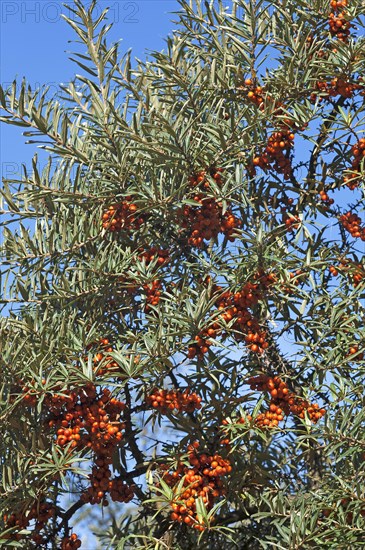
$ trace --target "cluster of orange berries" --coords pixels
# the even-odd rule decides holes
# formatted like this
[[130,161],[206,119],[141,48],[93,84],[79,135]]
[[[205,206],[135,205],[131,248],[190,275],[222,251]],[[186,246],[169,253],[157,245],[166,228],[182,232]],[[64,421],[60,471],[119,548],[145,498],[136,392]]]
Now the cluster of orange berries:
[[201,193],[193,197],[195,201],[202,205],[198,207],[187,205],[183,208],[182,213],[183,219],[182,226],[189,229],[190,235],[187,242],[193,247],[201,248],[204,240],[216,239],[219,233],[223,233],[232,243],[235,239],[235,230],[241,228],[241,222],[228,208],[223,215],[222,204],[218,202],[213,198],[204,197]]
[[[225,446],[230,449],[231,439],[229,438],[229,434],[227,430],[223,428],[222,430],[223,436],[224,437],[220,440],[220,444]],[[245,417],[240,417],[234,420],[235,425],[236,424],[243,424],[247,425],[247,424],[252,422],[253,419],[251,415],[247,414],[246,413]],[[229,424],[228,420],[224,419],[222,421],[222,427],[228,426]]]
[[320,198],[323,203],[330,205],[334,204],[334,199],[330,198],[328,194],[325,190],[320,190],[319,193],[318,192]]
[[278,426],[279,422],[284,421],[284,411],[277,405],[272,401],[269,406],[269,410],[259,414],[258,415],[255,420],[255,424],[259,427],[272,428]]
[[322,81],[316,81],[316,91],[311,93],[310,100],[314,103],[318,96],[319,101],[340,95],[345,98],[351,98],[356,90],[363,89],[362,85],[358,83],[351,83],[344,79],[335,77],[330,82]]
[[[207,178],[207,170],[201,170],[189,176],[189,182],[194,189],[198,187],[202,191],[207,191],[211,186]],[[209,174],[215,181],[218,186],[222,186],[222,176],[223,168],[210,167]]]
[[[308,60],[312,60],[314,55],[319,58],[327,57],[328,52],[324,49],[319,49],[319,50],[315,52],[315,54],[312,53],[308,54]],[[315,34],[311,33],[307,36],[306,40],[305,45],[307,49],[311,48],[314,41],[314,35]]]
[[344,258],[343,258],[339,264],[338,269],[333,265],[329,267],[329,270],[333,276],[338,276],[339,270],[343,271],[348,272],[351,278],[352,278],[352,282],[355,288],[362,283],[365,279],[365,265],[361,263],[357,263]]
[[330,33],[332,37],[336,37],[343,42],[347,43],[350,32],[351,24],[349,20],[347,19],[345,11],[343,11],[347,5],[347,0],[331,0],[331,7],[333,10],[329,15],[329,19]]
[[[244,85],[238,88],[246,93],[246,97],[262,111],[265,109],[265,103],[271,106],[272,110],[272,114],[276,117],[280,117],[280,121],[286,130],[297,127],[294,119],[288,115],[282,102],[273,98],[267,91],[265,87],[257,85],[256,79],[248,78],[244,80]],[[309,124],[305,124],[301,129],[304,130]]]
[[253,165],[261,168],[265,170],[272,166],[279,174],[283,174],[285,179],[289,179],[292,171],[290,159],[288,156],[294,145],[294,133],[289,129],[283,129],[274,132],[269,138],[267,145],[264,151],[261,155],[254,157],[253,161]]
[[120,418],[125,406],[121,401],[111,397],[111,391],[105,388],[98,392],[95,385],[91,383],[76,390],[64,391],[62,395],[54,395],[45,399],[51,417],[47,424],[51,428],[57,428],[57,444],[63,447],[69,444],[71,448],[90,449],[94,454],[94,465],[89,476],[90,485],[81,497],[86,502],[107,505],[106,494],[109,491],[113,499],[122,502],[128,502],[133,497],[133,491],[128,485],[121,484],[119,480],[110,480],[111,474],[109,467],[112,462],[112,457],[115,449],[123,438],[124,424]]
[[[257,353],[262,353],[269,345],[266,339],[266,332],[260,328],[258,320],[246,309],[242,309],[233,304],[229,309],[222,313],[222,319],[227,322],[234,319],[234,322],[232,326],[233,331],[235,331],[235,338],[238,340],[244,340],[250,351]],[[217,307],[222,307],[222,303]]]
[[340,216],[340,221],[344,228],[350,233],[353,238],[359,238],[363,241],[365,241],[365,227],[361,227],[361,218],[357,215],[350,211]]
[[291,232],[293,232],[300,227],[301,221],[300,217],[296,215],[292,214],[290,214],[284,210],[282,218],[282,222],[285,226],[286,231]]
[[[266,339],[266,332],[261,329],[259,323],[249,310],[249,308],[253,308],[263,297],[265,293],[271,285],[277,281],[276,277],[273,273],[267,274],[260,271],[254,275],[255,283],[248,282],[238,291],[234,293],[228,290],[220,294],[216,302],[216,306],[221,312],[218,318],[209,328],[202,330],[199,334],[195,336],[195,342],[188,347],[188,357],[193,359],[196,355],[201,359],[212,343],[210,338],[214,338],[223,331],[222,330],[219,320],[229,323],[233,321],[231,328],[235,333],[236,340],[244,340],[248,347],[253,352],[263,352],[269,345]],[[219,285],[214,285],[213,290],[220,293],[222,289]]]
[[185,389],[184,391],[160,389],[154,388],[151,394],[146,397],[146,403],[154,408],[162,414],[173,411],[175,409],[179,412],[186,412],[191,413],[201,408],[201,399],[195,392],[191,392],[189,388]]
[[221,332],[218,323],[215,323],[216,328],[212,328],[201,330],[194,338],[195,342],[188,347],[188,358],[193,360],[196,355],[201,360],[205,352],[207,354],[209,349],[212,344],[211,340],[209,340],[209,332],[214,336],[216,336],[217,332]]
[[188,229],[189,233],[188,242],[191,246],[202,248],[204,240],[208,241],[212,239],[216,239],[219,233],[223,233],[231,242],[235,240],[234,231],[241,227],[241,222],[232,212],[229,208],[223,213],[223,209],[222,204],[212,197],[207,197],[206,193],[211,186],[208,175],[215,181],[217,185],[221,186],[223,181],[222,178],[223,169],[213,166],[208,169],[196,172],[189,177],[189,182],[194,191],[192,199],[201,206],[185,205],[179,213],[182,218],[182,227]]
[[[204,531],[205,527],[201,519],[197,513],[196,500],[200,497],[208,511],[213,507],[215,500],[225,493],[221,478],[231,472],[232,468],[229,461],[218,454],[210,455],[206,453],[197,453],[199,445],[197,441],[188,446],[188,456],[189,466],[179,463],[176,470],[172,472],[166,471],[163,475],[163,479],[167,485],[175,489],[183,479],[181,492],[177,493],[171,503],[172,512],[171,515],[171,520],[190,526],[200,531]],[[166,465],[163,470],[169,470]]]
[[142,252],[139,256],[140,261],[144,261],[146,265],[156,261],[157,266],[160,267],[168,263],[169,261],[169,250],[158,249],[157,247],[151,247],[151,248]]
[[123,423],[119,421],[120,414],[124,410],[125,404],[116,399],[111,397],[111,391],[105,388],[98,394],[95,384],[90,383],[84,387],[66,391],[61,395],[54,395],[45,399],[51,417],[48,423],[48,427],[58,427],[57,434],[57,444],[63,447],[70,444],[71,448],[79,447],[83,448],[88,447],[96,453],[104,456],[110,454],[112,449],[122,440]]
[[[259,301],[263,299],[264,295],[272,284],[276,282],[276,276],[272,273],[266,274],[260,271],[255,274],[255,283],[248,282],[237,292],[233,293],[228,290],[221,295],[217,301],[218,310],[222,310],[221,316],[223,321],[228,322],[234,320],[232,327],[236,334],[236,338],[240,339],[244,339],[250,350],[254,352],[261,352],[267,348],[269,344],[266,340],[266,332],[261,329],[259,324],[248,308],[252,308],[257,305]],[[216,287],[217,291],[220,288]]]
[[119,369],[118,363],[110,356],[104,355],[109,352],[113,352],[113,348],[107,338],[103,338],[99,340],[99,345],[102,349],[96,353],[93,359],[94,370],[97,374],[101,376],[107,373],[114,372]]
[[133,488],[126,483],[121,477],[112,479],[109,483],[109,487],[108,489],[110,493],[111,499],[115,502],[127,503],[131,501],[134,496],[134,492]]
[[61,550],[75,550],[81,547],[81,541],[75,533],[68,537],[64,537],[62,541],[61,542]]
[[110,466],[111,460],[109,456],[105,457],[100,456],[100,457],[95,458],[93,467],[88,477],[90,484],[88,488],[83,493],[81,497],[82,500],[91,504],[98,504],[102,503],[103,507],[108,505],[108,501],[105,494],[111,489],[111,473]]
[[365,267],[362,263],[358,263],[353,266],[354,270],[351,275],[352,277],[352,281],[355,288],[362,283],[365,279]]
[[[285,227],[288,232],[292,232],[300,227],[301,221],[300,217],[293,212],[297,212],[297,207],[294,203],[294,199],[286,197],[281,198],[275,197],[270,197],[268,203],[274,208],[271,211],[271,215],[275,218],[278,214],[274,210],[280,207],[281,218],[281,222]],[[284,206],[280,206],[281,203]]]
[[247,98],[253,103],[258,106],[260,110],[264,110],[264,102],[265,96],[263,95],[265,91],[264,87],[259,86],[255,85],[252,79],[248,78],[244,82],[247,93]]
[[[156,268],[166,265],[170,260],[169,250],[160,249],[156,247],[153,247],[147,250],[143,250],[139,256],[139,261],[144,261],[147,266],[152,262],[156,262]],[[157,306],[160,301],[162,290],[162,285],[160,279],[155,279],[149,283],[146,283],[142,285],[146,297],[145,312],[151,312],[151,306]],[[134,277],[129,277],[124,276],[119,279],[120,281],[125,284],[129,294],[134,295],[140,290],[140,286]]]
[[352,152],[354,156],[352,163],[352,168],[353,172],[349,175],[344,177],[344,181],[348,188],[352,190],[358,187],[361,174],[361,164],[365,157],[365,138],[361,138],[352,148]]
[[330,273],[334,276],[337,276],[339,272],[337,268],[335,266],[331,265],[329,268]]
[[115,502],[127,503],[131,501],[134,495],[133,487],[131,487],[120,478],[110,479],[112,474],[111,473],[110,467],[112,460],[111,456],[104,456],[96,459],[90,475],[89,474],[90,485],[82,495],[82,500],[91,504],[101,504],[104,506],[108,506],[107,493],[110,493],[111,499]]
[[265,87],[258,85],[254,81],[255,79],[248,78],[244,82],[244,86],[240,87],[246,93],[246,97],[253,103],[262,111],[265,107],[264,103],[269,104],[273,108],[273,112],[274,116],[281,116],[282,123],[289,127],[295,126],[295,122],[291,118],[287,117],[285,112],[283,108],[283,103],[275,99],[267,93]]
[[54,517],[56,512],[53,504],[42,499],[37,499],[28,511],[14,512],[9,515],[5,513],[4,518],[6,529],[14,528],[14,533],[7,535],[9,539],[18,540],[22,540],[22,535],[18,532],[27,528],[32,520],[35,520],[33,531],[30,538],[38,545],[43,542],[43,537],[41,533],[49,520]]
[[108,231],[113,232],[117,232],[123,230],[138,229],[145,222],[145,216],[136,214],[138,209],[136,204],[132,202],[132,196],[127,196],[124,201],[109,206],[102,216],[102,227]]
[[144,290],[146,295],[146,299],[145,312],[151,311],[151,306],[156,306],[159,304],[162,292],[162,285],[159,279],[154,279],[151,283],[147,283],[143,285]]
[[111,475],[110,467],[112,460],[111,458],[100,458],[94,463],[99,464],[103,461],[104,465],[102,466],[94,466],[90,475],[89,474],[90,485],[82,495],[80,499],[91,504],[98,504],[102,503],[103,506],[108,506],[107,493],[110,493],[110,496],[113,501],[123,503],[127,503],[131,501],[134,495],[133,487],[131,487],[120,478],[110,479]]
[[208,329],[204,329],[199,332],[194,338],[195,342],[188,347],[188,358],[191,359],[197,356],[200,358],[202,358],[204,354],[208,352],[209,348],[212,344],[211,338],[215,338],[217,334],[221,332],[219,323],[213,323]]
[[334,11],[338,11],[347,7],[347,0],[331,0],[330,5],[331,7]]
[[290,391],[286,383],[277,376],[272,377],[267,375],[259,375],[248,380],[251,390],[264,391],[268,392],[271,397],[269,410],[262,413],[255,419],[258,426],[271,428],[277,426],[280,421],[284,419],[284,415],[292,414],[304,420],[305,412],[314,424],[326,413],[325,409],[320,409],[318,404],[311,404],[305,400],[297,397],[294,393]]
[[25,404],[31,407],[35,407],[38,401],[39,396],[37,391],[26,385],[22,387],[23,398],[22,398]]

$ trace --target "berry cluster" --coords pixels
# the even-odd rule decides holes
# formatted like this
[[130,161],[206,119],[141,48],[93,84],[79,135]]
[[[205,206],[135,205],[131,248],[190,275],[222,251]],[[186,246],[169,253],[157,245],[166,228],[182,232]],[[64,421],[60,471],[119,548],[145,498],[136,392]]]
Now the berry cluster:
[[[338,268],[346,273],[351,277],[353,285],[355,288],[362,283],[365,279],[365,265],[361,263],[357,263],[345,258],[342,258],[339,264]],[[338,271],[334,266],[330,266],[329,270],[334,276],[338,276]]]
[[24,404],[29,406],[31,407],[35,407],[38,401],[38,392],[27,385],[26,385],[22,387],[23,400]]
[[193,190],[192,198],[199,206],[186,205],[178,213],[182,220],[181,226],[189,232],[188,244],[194,247],[201,248],[205,239],[207,241],[218,238],[219,233],[223,233],[231,242],[235,240],[235,230],[241,227],[241,222],[232,212],[229,207],[223,214],[223,205],[214,198],[206,196],[206,192],[211,189],[210,177],[214,180],[219,187],[223,182],[222,177],[223,169],[213,166],[208,169],[201,170],[191,175],[189,179],[189,183]]
[[73,390],[67,390],[58,395],[46,396],[45,402],[51,415],[47,425],[51,428],[57,428],[57,444],[63,447],[69,444],[71,448],[90,449],[93,453],[94,465],[89,476],[90,485],[82,496],[83,501],[93,504],[102,503],[107,506],[106,492],[114,493],[112,498],[122,502],[128,502],[133,497],[133,491],[126,485],[121,486],[120,481],[110,480],[111,475],[110,468],[114,451],[122,439],[124,426],[120,419],[122,413],[125,407],[124,403],[111,396],[110,390],[105,388],[98,392],[95,385],[90,382],[87,386]]
[[[276,278],[274,274],[265,274],[260,271],[254,275],[255,283],[248,282],[237,292],[233,293],[228,290],[221,295],[217,301],[218,310],[222,311],[221,318],[226,323],[233,321],[232,329],[236,332],[236,338],[239,340],[244,339],[250,350],[254,352],[261,352],[269,346],[266,340],[266,333],[260,327],[259,323],[249,310],[256,306],[263,298],[270,286],[276,282]],[[215,288],[219,291],[219,286]]]
[[98,504],[102,503],[103,506],[108,506],[108,501],[106,496],[109,491],[112,500],[116,502],[127,503],[133,498],[134,494],[133,488],[129,486],[120,478],[111,479],[111,474],[110,467],[112,460],[111,456],[100,456],[96,459],[90,475],[89,474],[90,485],[82,495],[82,500],[91,504]]
[[154,408],[162,414],[176,410],[179,412],[186,412],[191,413],[201,408],[201,399],[195,392],[191,392],[189,388],[185,389],[184,391],[160,389],[154,388],[151,394],[146,397],[146,403]]
[[[293,232],[300,227],[301,223],[302,223],[300,217],[297,215],[298,211],[298,206],[294,203],[294,199],[288,197],[284,195],[284,197],[280,198],[276,196],[269,198],[269,203],[272,208],[270,213],[274,219],[278,218],[281,214],[281,219],[279,223],[285,226],[286,231],[290,233]],[[279,213],[274,211],[279,208]]]
[[[155,262],[154,271],[170,262],[170,254],[169,250],[160,249],[154,246],[148,249],[145,249],[141,247],[138,250],[139,254],[137,258],[147,266]],[[156,306],[160,300],[162,286],[160,280],[156,279],[149,283],[141,285],[145,292],[147,304],[145,308],[146,312],[151,311],[149,305],[153,305]],[[120,276],[119,280],[130,295],[136,295],[141,289],[140,285],[133,274]],[[138,270],[136,274],[141,274]]]
[[330,205],[334,204],[334,199],[330,198],[328,194],[325,190],[320,190],[318,194],[322,202],[328,205]]
[[9,515],[5,514],[3,518],[4,520],[6,529],[14,528],[14,532],[6,536],[10,539],[19,541],[24,537],[18,532],[27,529],[31,521],[35,520],[32,529],[31,540],[33,541],[38,545],[42,544],[44,538],[41,533],[50,519],[54,517],[56,512],[53,503],[47,502],[42,497],[32,504],[29,510],[20,511],[14,512]]
[[215,338],[217,334],[221,332],[220,328],[219,323],[213,323],[208,329],[204,329],[197,334],[194,338],[195,342],[188,347],[188,358],[192,359],[196,356],[202,358],[205,353],[207,353],[209,348],[212,344],[211,338]]
[[339,272],[337,268],[335,266],[331,265],[329,268],[330,273],[334,276],[336,277],[337,276]]
[[151,248],[142,252],[139,256],[139,261],[144,261],[146,265],[148,265],[153,262],[156,262],[156,265],[159,267],[168,263],[170,258],[169,257],[169,250],[158,249],[157,247],[151,247]]
[[359,238],[363,241],[365,241],[365,227],[361,227],[361,218],[357,215],[350,211],[340,216],[340,222],[346,230],[350,233],[353,238]]
[[352,83],[347,80],[343,78],[339,78],[335,77],[330,82],[324,81],[317,81],[315,87],[315,91],[312,92],[310,98],[311,102],[315,102],[318,96],[319,101],[326,100],[333,97],[340,96],[347,98],[351,98],[356,90],[363,89],[362,85],[358,83]]
[[244,81],[245,86],[245,90],[247,93],[247,98],[253,103],[258,106],[260,110],[264,110],[264,102],[265,96],[263,95],[265,91],[263,87],[254,84],[252,79],[249,78]]
[[297,272],[289,272],[290,283],[291,287],[286,284],[282,284],[282,292],[289,295],[293,293],[293,285],[297,286],[298,285],[300,281],[299,277],[305,274],[302,270],[299,269],[295,271]]
[[75,533],[68,537],[64,537],[62,541],[61,542],[61,550],[75,550],[81,547],[81,541]]
[[305,42],[305,46],[307,51],[308,59],[310,61],[315,57],[319,58],[328,57],[328,53],[327,49],[319,48],[321,49],[316,49],[312,50],[312,46],[314,43],[314,34],[312,31],[307,37]]
[[269,137],[267,145],[264,151],[261,155],[254,157],[253,161],[253,165],[261,168],[265,170],[272,166],[274,170],[281,174],[283,174],[285,179],[289,179],[292,171],[289,155],[294,145],[294,133],[289,129],[281,129],[283,130],[276,131]]
[[269,410],[259,414],[255,420],[255,424],[259,427],[272,428],[278,426],[279,422],[284,419],[284,411],[277,405],[272,401],[269,406]]
[[110,456],[115,447],[122,439],[123,424],[119,419],[121,413],[126,405],[111,396],[111,391],[105,388],[99,394],[95,386],[90,382],[87,386],[73,390],[67,390],[61,395],[54,395],[45,399],[51,417],[48,423],[49,427],[58,427],[57,434],[57,444],[64,446],[69,445],[73,447],[89,448],[99,455],[104,456]]
[[126,483],[125,484],[124,480],[120,477],[112,479],[109,483],[108,489],[110,493],[111,499],[115,502],[127,503],[131,501],[134,495],[134,489]]
[[[250,102],[254,103],[262,112],[265,108],[265,103],[271,107],[273,116],[279,119],[285,130],[297,127],[295,120],[289,116],[285,108],[285,105],[280,101],[273,98],[264,87],[257,85],[256,79],[246,78],[243,85],[238,88],[245,93]],[[306,124],[300,129],[304,130],[308,124]]]
[[318,404],[311,404],[305,400],[296,396],[293,392],[290,391],[286,383],[277,376],[272,377],[267,375],[259,375],[248,380],[251,390],[264,391],[268,392],[271,397],[269,410],[262,413],[255,420],[258,426],[271,428],[277,426],[280,421],[284,419],[284,415],[292,414],[304,420],[306,412],[311,421],[315,423],[326,413],[325,409],[320,409]]
[[222,204],[218,202],[213,198],[204,197],[201,193],[193,197],[195,201],[201,205],[197,207],[188,205],[184,207],[182,213],[183,218],[182,227],[189,229],[190,235],[187,242],[193,247],[202,248],[204,240],[216,239],[219,233],[223,233],[232,243],[235,239],[235,230],[241,227],[241,222],[228,208],[223,215]]
[[161,282],[157,278],[150,283],[147,283],[143,285],[144,290],[146,295],[146,300],[145,311],[146,313],[151,311],[151,306],[156,306],[159,304],[161,296],[162,288]]
[[365,138],[361,138],[352,148],[352,151],[354,158],[352,161],[352,171],[349,175],[344,177],[344,181],[348,188],[353,190],[359,186],[361,175],[361,165],[364,158],[365,160]]
[[[231,441],[229,437],[228,436],[228,431],[224,429],[222,429],[223,437],[220,441],[220,444],[225,446],[228,448],[230,447]],[[244,417],[238,418],[233,422],[236,424],[247,424],[251,422],[252,420],[252,416],[248,414]],[[224,419],[222,421],[222,427],[228,426],[229,424],[228,420]]]
[[95,355],[93,359],[94,369],[97,375],[101,376],[107,373],[113,373],[119,369],[118,363],[110,356],[105,354],[114,350],[107,338],[102,338],[99,343],[100,349]]
[[109,206],[102,216],[102,227],[106,230],[112,232],[117,232],[123,230],[139,229],[145,220],[145,216],[137,214],[137,205],[131,202],[133,197],[129,196],[123,201]]
[[290,214],[284,210],[282,218],[282,222],[285,226],[286,231],[291,232],[293,232],[300,227],[301,221],[300,217],[296,215],[292,214]]
[[[211,186],[207,177],[207,170],[201,170],[189,176],[189,181],[190,185],[194,188],[198,188],[202,191],[206,191],[210,189]],[[213,178],[218,186],[222,186],[222,175],[223,169],[219,168],[211,167],[209,170],[209,174],[211,178]]]
[[265,109],[265,104],[270,105],[273,110],[272,113],[275,117],[280,117],[282,123],[288,127],[294,127],[295,123],[293,119],[288,117],[287,114],[283,108],[284,104],[280,101],[276,100],[271,96],[269,94],[264,87],[257,85],[251,78],[247,78],[244,82],[244,86],[241,86],[241,88],[245,93],[247,98],[253,103],[262,111]]
[[347,7],[347,0],[331,0],[330,4],[331,8],[335,11],[338,11]]
[[84,492],[81,497],[83,501],[92,504],[98,504],[102,503],[103,506],[107,506],[108,502],[106,498],[106,494],[111,487],[110,457],[104,457],[100,456],[100,457],[95,458],[93,467],[88,477],[90,484],[88,488]]
[[272,284],[276,282],[276,276],[272,273],[268,274],[258,271],[254,277],[255,283],[248,282],[238,291],[233,293],[229,290],[222,292],[222,287],[214,285],[213,290],[220,294],[216,301],[217,308],[221,312],[216,321],[206,329],[202,330],[195,337],[195,343],[191,344],[188,349],[188,357],[193,358],[197,355],[200,359],[207,352],[212,342],[209,338],[215,338],[218,334],[222,333],[221,320],[225,323],[230,323],[231,329],[234,331],[236,340],[244,340],[251,351],[260,353],[268,347],[268,343],[266,340],[266,332],[262,330],[258,321],[249,310],[257,305]]
[[[179,463],[176,470],[172,472],[166,471],[163,475],[163,480],[171,487],[175,489],[175,496],[171,503],[172,512],[170,517],[174,521],[188,525],[200,531],[204,531],[205,527],[197,513],[196,500],[200,497],[208,511],[213,507],[215,500],[224,494],[223,484],[221,478],[231,472],[232,468],[229,461],[216,454],[212,456],[205,453],[198,453],[197,450],[199,446],[199,442],[195,442],[188,446],[188,456],[189,466]],[[182,479],[183,481],[181,492],[176,493],[177,488]],[[168,470],[167,465],[163,469]]]
[[[167,264],[170,260],[169,250],[160,249],[156,247],[152,247],[146,251],[142,248],[139,249],[141,252],[138,257],[141,262],[143,261],[146,265],[156,262],[155,269]],[[157,306],[160,301],[162,290],[162,285],[160,280],[156,278],[149,283],[142,284],[145,296],[145,306],[144,310],[146,313],[151,311],[151,306]],[[134,295],[140,291],[141,287],[138,283],[133,275],[131,276],[122,276],[119,280],[125,287],[130,295]]]
[[362,283],[365,279],[365,267],[363,264],[359,263],[354,266],[354,270],[351,275],[352,277],[353,284],[355,288]]
[[336,37],[343,42],[347,43],[350,32],[351,24],[346,15],[345,11],[341,11],[346,8],[347,4],[347,0],[331,0],[331,7],[333,10],[329,15],[329,19],[330,33],[332,37]]

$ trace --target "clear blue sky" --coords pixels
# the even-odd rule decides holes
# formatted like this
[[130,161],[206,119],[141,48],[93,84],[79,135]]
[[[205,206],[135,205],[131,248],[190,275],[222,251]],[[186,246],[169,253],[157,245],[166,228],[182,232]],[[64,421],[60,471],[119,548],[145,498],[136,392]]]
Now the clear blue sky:
[[[79,44],[69,44],[68,40],[74,40],[76,35],[61,17],[61,13],[74,17],[63,5],[62,0],[0,0],[0,81],[3,86],[12,82],[15,77],[20,81],[24,75],[32,88],[45,84],[51,87],[50,92],[56,92],[58,83],[68,83],[79,69],[68,58],[67,51],[79,50]],[[97,13],[106,7],[110,8],[110,22],[114,23],[109,40],[116,41],[121,40],[121,54],[131,47],[135,56],[144,59],[146,50],[161,50],[164,46],[164,37],[175,27],[171,20],[177,17],[170,13],[179,9],[178,0],[99,0]],[[21,128],[7,126],[0,124],[0,141],[1,177],[12,177],[21,167],[21,163],[25,163],[27,167],[31,167],[31,160],[36,146],[24,144],[26,138],[21,137]],[[86,0],[85,5],[90,5],[90,1]]]

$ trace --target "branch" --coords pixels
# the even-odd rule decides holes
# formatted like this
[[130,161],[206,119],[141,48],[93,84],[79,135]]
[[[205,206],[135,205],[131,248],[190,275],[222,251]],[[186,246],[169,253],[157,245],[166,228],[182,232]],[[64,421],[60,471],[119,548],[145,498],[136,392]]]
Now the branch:
[[132,421],[131,416],[131,397],[128,385],[126,384],[124,388],[126,397],[126,407],[124,415],[125,421],[125,436],[128,441],[129,447],[134,459],[136,460],[137,467],[145,463],[145,457],[143,453],[139,448],[137,443],[133,429]]

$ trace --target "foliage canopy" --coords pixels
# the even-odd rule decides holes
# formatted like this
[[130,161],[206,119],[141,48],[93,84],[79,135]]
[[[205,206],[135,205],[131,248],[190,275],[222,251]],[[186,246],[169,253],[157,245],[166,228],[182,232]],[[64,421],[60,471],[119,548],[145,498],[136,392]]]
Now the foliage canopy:
[[82,72],[62,90],[62,99],[50,99],[45,88],[33,91],[25,80],[0,91],[0,122],[20,126],[30,142],[49,152],[49,163],[42,169],[35,153],[30,174],[25,168],[21,178],[2,181],[2,229],[1,405],[0,544],[20,548],[79,548],[77,511],[104,508],[98,534],[103,548],[246,549],[363,548],[365,533],[364,283],[365,277],[363,212],[365,147],[365,72],[364,5],[361,0],[235,0],[228,9],[220,2],[181,2],[177,25],[163,52],[154,52],[147,61],[133,62],[130,52],[120,56],[117,45],[108,46],[107,10],[95,18],[95,2],[88,8],[76,0],[66,21],[74,30],[81,48],[71,58]]

